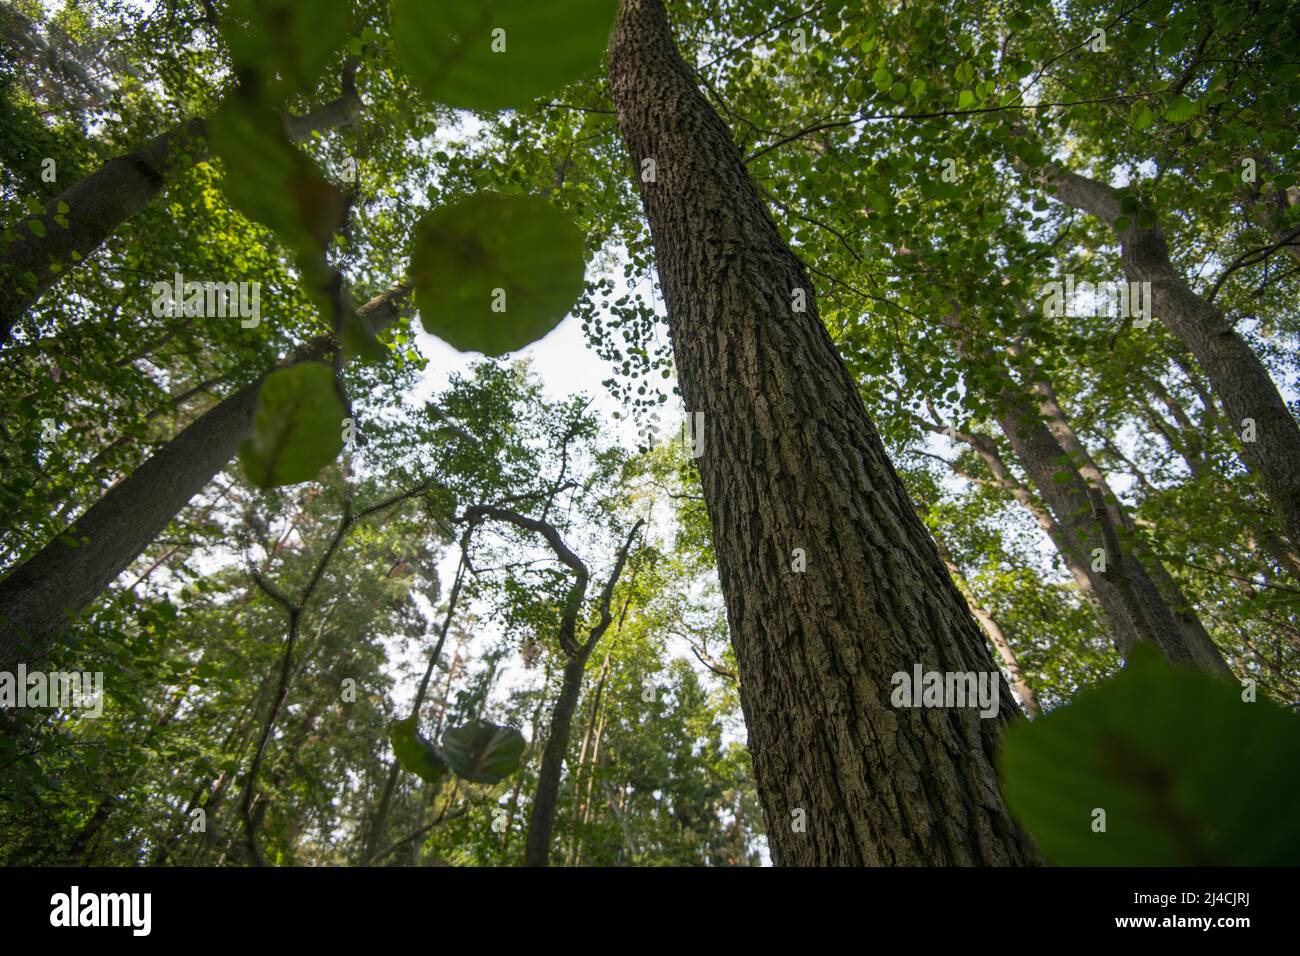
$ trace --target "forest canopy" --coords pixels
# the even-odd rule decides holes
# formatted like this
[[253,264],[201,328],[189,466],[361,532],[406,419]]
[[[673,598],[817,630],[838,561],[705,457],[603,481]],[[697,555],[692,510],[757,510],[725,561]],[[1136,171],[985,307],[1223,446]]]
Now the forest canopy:
[[0,11],[0,856],[5,865],[222,866],[1276,865],[1300,863],[1300,570],[1300,10],[1284,0],[1214,3],[1195,0],[6,0]]

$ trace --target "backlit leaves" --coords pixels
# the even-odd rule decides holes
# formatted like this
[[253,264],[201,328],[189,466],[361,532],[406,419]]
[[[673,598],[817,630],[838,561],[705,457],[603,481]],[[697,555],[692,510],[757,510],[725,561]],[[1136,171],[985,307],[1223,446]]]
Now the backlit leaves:
[[391,6],[392,37],[398,59],[417,86],[432,99],[455,107],[489,110],[523,106],[535,98],[571,82],[587,72],[599,68],[617,6],[616,0],[394,0]]
[[334,460],[342,449],[342,421],[345,416],[343,405],[335,389],[333,370],[322,363],[311,362],[276,371],[268,375],[259,392],[253,432],[240,448],[239,457],[248,479],[258,487],[269,488],[312,480],[324,466]]
[[389,724],[389,736],[400,766],[430,783],[438,783],[449,771],[472,783],[495,784],[519,769],[525,747],[525,740],[516,728],[479,721],[445,731],[441,747],[436,746],[418,731],[416,717],[392,720]]
[[583,234],[559,211],[540,199],[483,193],[431,212],[416,226],[411,261],[417,306],[425,329],[463,351],[479,351],[494,357],[520,348],[548,333],[574,304],[583,290]]
[[348,40],[353,21],[351,4],[345,0],[229,0],[221,25],[222,34],[241,73],[255,75],[282,96],[311,89],[336,52]]
[[274,230],[285,243],[306,259],[323,249],[343,221],[346,206],[341,192],[317,172],[312,161],[287,139],[279,113],[238,98],[224,105],[209,122],[209,138],[214,152],[222,159],[226,172],[221,186],[231,204],[246,216]]
[[445,777],[449,771],[448,764],[432,743],[418,732],[416,717],[391,720],[388,726],[389,737],[399,764],[405,769],[429,783],[437,783]]

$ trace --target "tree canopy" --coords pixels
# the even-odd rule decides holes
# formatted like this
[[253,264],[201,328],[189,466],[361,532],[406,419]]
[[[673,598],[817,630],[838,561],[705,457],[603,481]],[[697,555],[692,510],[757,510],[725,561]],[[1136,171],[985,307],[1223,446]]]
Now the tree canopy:
[[[1284,0],[1016,0],[669,0],[13,0],[0,9],[0,862],[11,865],[732,866],[780,863],[1179,865],[1296,863],[1300,825],[1288,798],[1300,767],[1300,42],[1300,11]],[[35,695],[56,674],[102,678],[97,694]],[[564,362],[539,358],[538,345],[577,330]],[[943,677],[970,675],[971,700],[945,699]]]

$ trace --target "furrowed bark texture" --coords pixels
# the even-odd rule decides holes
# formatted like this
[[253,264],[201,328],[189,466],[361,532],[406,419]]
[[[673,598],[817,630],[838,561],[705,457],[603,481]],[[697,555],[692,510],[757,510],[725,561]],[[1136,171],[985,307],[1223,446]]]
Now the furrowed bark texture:
[[[610,43],[611,90],[651,228],[687,414],[703,412],[703,453],[698,460],[741,679],[740,691],[773,860],[778,864],[831,865],[1019,864],[1038,861],[1032,844],[1010,819],[1001,798],[994,763],[1001,727],[1017,712],[1009,690],[999,680],[1000,716],[982,721],[973,708],[894,709],[891,676],[914,669],[996,673],[985,642],[900,484],[849,375],[819,319],[809,275],[777,231],[722,121],[703,98],[675,48],[660,0],[623,0]],[[795,548],[806,550],[807,572],[793,572],[790,559]],[[796,289],[805,291],[806,311],[791,311]],[[654,159],[654,182],[644,181],[646,159]]]
[[[1255,422],[1255,440],[1240,442],[1240,456],[1273,504],[1284,532],[1295,547],[1300,547],[1300,429],[1264,365],[1214,304],[1195,294],[1173,264],[1161,229],[1142,229],[1133,224],[1119,234],[1124,270],[1129,281],[1150,281],[1153,313],[1198,360],[1239,436],[1248,420]],[[1111,186],[1068,171],[1051,168],[1040,181],[1056,198],[1113,226],[1122,214],[1119,197]]]
[[[46,655],[58,634],[155,540],[168,524],[235,455],[242,440],[250,433],[263,376],[234,392],[190,424],[96,502],[67,531],[68,536],[90,540],[73,548],[56,538],[0,582],[0,671],[12,671],[18,663],[30,664]],[[376,297],[358,310],[376,327],[382,327],[403,313],[397,302],[406,289],[398,287]],[[330,336],[322,336],[304,345],[285,365],[320,359],[332,348]]]

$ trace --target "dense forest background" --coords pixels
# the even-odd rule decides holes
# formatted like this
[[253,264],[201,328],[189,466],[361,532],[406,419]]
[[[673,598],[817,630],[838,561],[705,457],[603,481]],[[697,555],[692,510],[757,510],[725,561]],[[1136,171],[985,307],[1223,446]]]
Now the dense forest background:
[[[0,860],[9,865],[593,865],[1257,863],[1300,860],[1294,792],[1300,759],[1300,215],[1300,9],[1281,0],[1222,3],[1137,0],[845,2],[798,0],[4,0],[0,15],[0,672],[103,674],[101,699],[21,705],[0,685]],[[897,673],[996,674],[993,712],[895,695]]]

